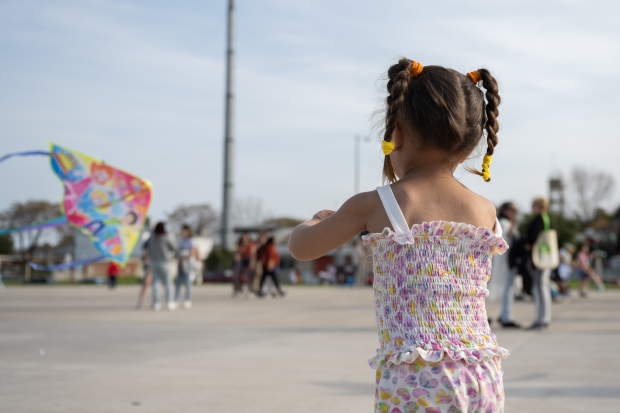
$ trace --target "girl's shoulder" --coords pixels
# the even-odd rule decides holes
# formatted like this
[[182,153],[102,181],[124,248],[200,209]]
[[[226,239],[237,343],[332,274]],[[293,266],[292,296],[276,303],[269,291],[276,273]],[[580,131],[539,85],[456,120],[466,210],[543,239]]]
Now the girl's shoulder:
[[[457,222],[475,226],[488,228],[493,230],[496,222],[496,212],[494,204],[489,200],[461,185],[449,189],[438,187],[404,185],[397,183],[391,186],[394,197],[409,227],[426,222],[441,221]],[[356,195],[350,200],[355,200],[356,209],[366,217],[367,230],[372,233],[380,232],[387,228],[393,229],[378,192],[376,190]]]
[[456,222],[493,229],[496,219],[496,210],[494,204],[483,196],[471,190],[456,180],[446,185],[435,185],[431,183],[424,185],[405,185],[395,188],[395,195],[404,214],[410,224],[435,221],[447,221]]

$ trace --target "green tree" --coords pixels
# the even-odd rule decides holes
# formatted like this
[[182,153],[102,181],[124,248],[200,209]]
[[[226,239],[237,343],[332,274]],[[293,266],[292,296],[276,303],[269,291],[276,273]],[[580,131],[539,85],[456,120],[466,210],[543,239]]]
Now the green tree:
[[14,244],[12,236],[10,234],[6,234],[4,235],[0,235],[0,254],[6,254],[8,255],[13,253],[14,251]]
[[[31,200],[24,202],[16,202],[0,213],[0,226],[8,228],[15,228],[32,225],[52,219],[62,215],[59,204],[43,200]],[[34,252],[44,240],[44,234],[48,234],[54,230],[46,229],[36,229],[38,230],[24,231],[16,233],[16,237],[18,242],[17,251],[19,251],[24,261],[30,260]]]
[[220,248],[214,248],[209,255],[205,261],[206,267],[208,271],[219,270],[231,269],[233,268],[235,252]]

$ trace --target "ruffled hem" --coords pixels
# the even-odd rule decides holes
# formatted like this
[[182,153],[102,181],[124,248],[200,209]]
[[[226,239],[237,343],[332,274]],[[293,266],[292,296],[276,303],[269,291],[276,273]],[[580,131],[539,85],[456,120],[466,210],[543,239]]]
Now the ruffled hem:
[[399,244],[415,244],[417,238],[424,238],[435,237],[435,242],[452,244],[459,241],[476,242],[480,242],[490,246],[494,255],[500,255],[506,252],[508,246],[506,242],[502,237],[495,234],[491,229],[484,227],[476,227],[470,224],[444,221],[433,221],[420,224],[414,224],[406,237],[398,237],[396,233],[387,227],[380,233],[372,233],[362,237],[363,243],[365,245],[373,244],[382,239],[390,239]]
[[378,350],[377,355],[368,360],[370,367],[376,370],[389,368],[391,365],[410,364],[414,363],[419,357],[427,362],[437,362],[446,357],[454,361],[464,360],[468,364],[484,362],[496,357],[506,358],[510,355],[510,351],[501,347],[471,350],[450,350],[446,349],[438,350],[426,350],[418,347],[413,350],[382,356]]

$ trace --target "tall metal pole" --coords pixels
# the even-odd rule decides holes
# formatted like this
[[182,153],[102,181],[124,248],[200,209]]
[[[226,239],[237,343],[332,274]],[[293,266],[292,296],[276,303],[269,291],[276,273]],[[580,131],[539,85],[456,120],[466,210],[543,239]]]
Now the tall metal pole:
[[227,56],[226,85],[225,126],[224,149],[223,197],[221,235],[221,243],[223,248],[231,249],[233,244],[233,228],[232,215],[233,193],[233,100],[233,66],[234,62],[233,41],[234,17],[234,0],[229,0],[228,15]]
[[360,169],[360,164],[359,166],[360,160],[360,136],[355,134],[354,141],[354,195],[359,193]]

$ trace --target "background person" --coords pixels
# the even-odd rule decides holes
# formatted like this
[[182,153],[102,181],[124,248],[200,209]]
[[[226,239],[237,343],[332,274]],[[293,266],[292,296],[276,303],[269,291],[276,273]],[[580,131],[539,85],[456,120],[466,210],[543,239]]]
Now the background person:
[[[532,330],[541,330],[549,328],[551,320],[551,297],[549,283],[551,270],[542,270],[534,267],[531,254],[534,245],[540,233],[544,232],[544,223],[543,214],[547,214],[549,204],[549,200],[543,197],[535,197],[532,203],[531,212],[534,218],[528,227],[525,236],[525,249],[530,252],[529,257],[528,265],[533,275],[533,291],[536,309],[536,315],[534,323],[527,329]],[[551,222],[549,227],[554,228]]]
[[241,236],[238,242],[238,248],[235,257],[235,270],[233,278],[233,297],[235,297],[242,292],[243,277],[245,277],[247,286],[249,292],[254,292],[253,282],[254,270],[256,263],[256,245],[250,238],[248,233],[244,232]]
[[604,284],[598,274],[593,269],[590,262],[589,246],[585,243],[580,246],[576,256],[577,265],[580,281],[580,296],[586,298],[586,291],[591,279],[598,287],[599,291],[603,291],[605,289]]
[[253,290],[258,292],[259,288],[260,281],[262,278],[262,255],[265,250],[265,248],[268,238],[266,232],[263,230],[259,230],[256,242],[256,263],[254,267],[254,275]]
[[137,308],[138,310],[142,307],[146,292],[152,283],[152,273],[150,269],[149,263],[148,248],[148,239],[143,245],[143,255],[142,259],[143,263],[143,269],[144,275],[142,281],[141,288],[138,299]]
[[112,290],[116,288],[117,284],[117,277],[119,276],[121,269],[120,265],[114,262],[110,262],[108,266],[107,272],[108,274],[108,288]]
[[[503,327],[512,328],[520,328],[521,326],[513,321],[512,309],[514,301],[514,281],[517,271],[516,267],[511,268],[509,264],[509,258],[508,254],[494,256],[493,260],[492,275],[491,282],[496,284],[501,292],[502,305],[500,316],[498,321]],[[502,229],[503,237],[511,249],[520,237],[520,235],[517,224],[518,211],[515,204],[511,202],[506,202],[499,207],[498,220]]]
[[568,299],[570,293],[568,287],[568,282],[572,273],[573,269],[573,260],[572,258],[575,253],[575,246],[569,243],[565,243],[563,247],[559,251],[559,255],[560,263],[557,270],[558,278],[556,281],[560,290],[560,293],[564,299]]
[[175,261],[176,250],[169,238],[167,234],[164,221],[156,224],[153,234],[152,234],[148,241],[148,251],[150,262],[150,266],[153,276],[152,288],[153,292],[153,309],[159,311],[162,307],[159,289],[160,284],[164,285],[167,308],[172,311],[176,309],[176,305],[172,299],[172,279]]
[[294,285],[295,284],[300,284],[301,282],[301,277],[298,271],[295,267],[294,267],[289,270],[288,279],[289,277],[289,282]]
[[186,224],[182,226],[180,238],[178,244],[178,254],[179,258],[178,267],[178,273],[176,281],[175,296],[175,302],[179,303],[181,286],[185,285],[185,298],[183,303],[183,307],[188,310],[192,305],[191,299],[192,289],[192,278],[196,267],[195,262],[199,260],[198,253],[193,236],[193,232],[189,226]]
[[258,292],[259,297],[264,296],[262,289],[267,277],[271,278],[279,295],[284,297],[285,293],[281,290],[276,273],[276,269],[279,263],[279,254],[278,254],[274,244],[274,238],[270,237],[265,245],[265,249],[261,256],[263,271]]

